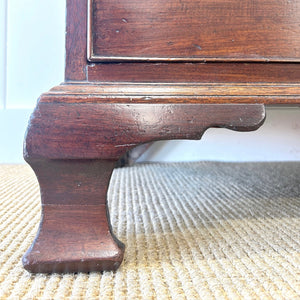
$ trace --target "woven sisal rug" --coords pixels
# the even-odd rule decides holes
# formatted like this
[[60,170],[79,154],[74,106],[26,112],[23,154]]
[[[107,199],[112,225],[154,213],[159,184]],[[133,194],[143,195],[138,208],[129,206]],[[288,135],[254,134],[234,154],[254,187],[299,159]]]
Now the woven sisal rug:
[[31,275],[22,268],[21,257],[30,245],[36,233],[40,214],[40,207],[38,186],[32,171],[26,166],[0,165],[0,252],[0,299],[221,299],[300,299],[300,163],[233,163],[199,162],[200,163],[141,164],[115,170],[110,186],[109,197],[111,219],[114,231],[118,238],[126,244],[125,258],[118,272],[110,272],[85,274],[45,275]]

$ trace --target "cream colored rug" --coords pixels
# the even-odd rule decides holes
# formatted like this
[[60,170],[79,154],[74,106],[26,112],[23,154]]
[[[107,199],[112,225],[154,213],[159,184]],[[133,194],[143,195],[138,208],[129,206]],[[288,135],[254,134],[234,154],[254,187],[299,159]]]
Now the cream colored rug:
[[117,272],[110,272],[85,274],[47,275],[31,275],[21,267],[21,257],[30,245],[36,233],[40,214],[40,205],[37,181],[28,166],[0,165],[0,252],[0,299],[300,299],[300,163],[250,163],[244,164],[230,163],[200,162],[198,163],[140,164],[114,171],[109,192],[109,199],[112,225],[115,233],[126,245],[125,259]]

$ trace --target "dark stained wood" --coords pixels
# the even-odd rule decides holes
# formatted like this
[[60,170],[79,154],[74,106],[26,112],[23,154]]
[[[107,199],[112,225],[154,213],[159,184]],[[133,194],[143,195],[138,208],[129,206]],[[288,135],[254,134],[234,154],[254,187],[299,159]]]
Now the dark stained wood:
[[[175,139],[199,139],[209,127],[222,127],[239,131],[255,130],[261,126],[265,117],[264,105],[300,105],[300,2],[296,0],[166,0],[89,0],[67,0],[66,58],[65,83],[42,95],[30,120],[24,144],[24,157],[35,171],[41,188],[42,214],[39,232],[32,246],[23,258],[24,267],[31,272],[81,272],[116,270],[123,260],[124,245],[112,234],[107,206],[106,194],[113,169],[121,158],[126,157],[126,153],[153,141]],[[88,55],[95,63],[87,62]]]
[[114,161],[88,160],[48,160],[42,159],[36,160],[28,158],[28,162],[35,171],[41,188],[42,206],[42,216],[38,234],[33,244],[23,258],[24,267],[31,272],[86,272],[104,270],[116,270],[123,260],[124,246],[111,232],[106,203],[106,194],[109,181],[114,165]]
[[87,8],[87,0],[67,0],[67,10],[66,24],[67,22],[66,31],[66,51],[65,74],[65,80],[68,81],[73,80],[82,81],[86,80],[87,50]]
[[33,245],[27,252],[23,258],[23,264],[26,270],[35,273],[47,273],[86,272],[106,270],[116,270],[122,262],[124,250],[123,244],[115,241],[110,234],[108,225],[106,219],[106,211],[105,206],[69,206],[55,205],[47,206],[43,206],[42,221],[38,235]]
[[250,1],[222,0],[172,0],[168,1],[154,0],[90,0],[92,4],[89,12],[91,25],[89,30],[90,44],[89,61],[122,61],[126,60],[159,61],[259,61],[300,61],[300,2],[296,0],[254,0]]
[[34,158],[46,157],[50,159],[94,159],[117,160],[127,151],[140,144],[158,140],[179,139],[198,139],[207,128],[214,127],[224,127],[240,131],[257,129],[264,118],[264,105],[256,104],[245,105],[237,104],[157,104],[151,103],[147,104],[115,103],[80,104],[70,103],[39,103],[31,119],[30,128],[26,138],[26,150],[25,155]]
[[67,205],[81,206],[91,205],[93,206],[106,204],[106,195],[110,177],[115,164],[115,162],[111,160],[75,160],[77,161],[69,160],[62,161],[60,160],[51,160],[50,162],[46,162],[43,160],[33,160],[29,158],[29,162],[35,171],[41,188],[43,192],[43,205]]
[[300,83],[300,63],[288,63],[284,64],[278,63],[117,63],[105,63],[101,64],[95,64],[89,65],[87,70],[89,82],[110,82],[153,83],[275,83]]
[[24,156],[36,173],[41,188],[42,206],[42,215],[39,232],[33,244],[23,258],[23,263],[26,269],[32,272],[87,272],[92,271],[115,270],[122,262],[124,247],[113,235],[110,228],[109,214],[107,210],[106,195],[111,174],[116,162],[128,151],[141,144],[157,140],[172,139],[200,139],[205,130],[211,127],[223,127],[240,131],[254,130],[261,126],[265,117],[264,105],[258,104],[241,105],[237,104],[175,104],[89,103],[76,103],[76,95],[71,103],[53,102],[43,103],[43,96],[32,116],[25,141]]
[[279,84],[267,83],[244,83],[187,83],[169,84],[158,83],[154,84],[130,83],[104,83],[100,84],[71,84],[61,85],[53,88],[47,93],[42,96],[43,103],[52,103],[53,101],[57,103],[85,103],[122,103],[159,104],[203,103],[217,103],[221,104],[246,103],[261,103],[269,105],[279,104],[292,105],[299,105],[300,101],[300,83]]

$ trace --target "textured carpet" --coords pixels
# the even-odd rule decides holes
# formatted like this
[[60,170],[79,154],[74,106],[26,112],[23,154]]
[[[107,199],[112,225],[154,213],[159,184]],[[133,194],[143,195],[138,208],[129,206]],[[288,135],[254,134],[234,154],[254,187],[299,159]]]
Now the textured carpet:
[[30,245],[36,233],[40,214],[40,207],[38,186],[32,171],[26,166],[0,166],[0,252],[0,299],[214,299],[300,299],[300,163],[227,163],[201,162],[197,163],[141,164],[116,170],[114,172],[109,191],[109,200],[111,216],[114,232],[126,245],[125,259],[118,272],[93,273],[89,274],[43,275],[31,275],[21,267],[21,257]]

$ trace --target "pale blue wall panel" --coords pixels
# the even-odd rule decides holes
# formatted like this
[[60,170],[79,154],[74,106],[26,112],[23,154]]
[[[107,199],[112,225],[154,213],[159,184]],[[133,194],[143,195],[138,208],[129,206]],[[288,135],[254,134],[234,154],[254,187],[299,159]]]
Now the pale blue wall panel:
[[29,108],[33,107],[41,93],[62,82],[64,77],[64,56],[65,22],[65,1],[61,0],[8,0],[8,27],[7,69],[7,108]]
[[7,19],[7,0],[1,0],[0,3],[0,109],[2,109],[5,107],[6,99],[6,43]]

